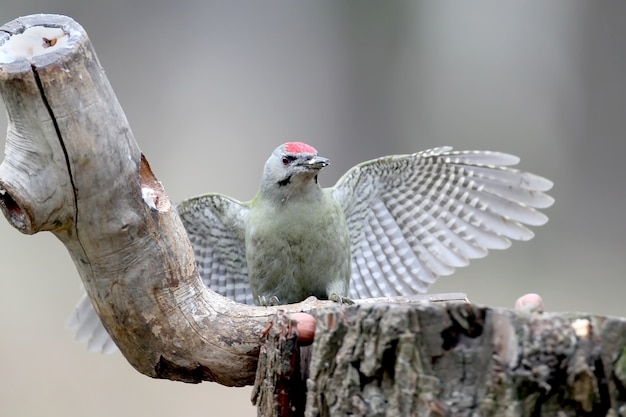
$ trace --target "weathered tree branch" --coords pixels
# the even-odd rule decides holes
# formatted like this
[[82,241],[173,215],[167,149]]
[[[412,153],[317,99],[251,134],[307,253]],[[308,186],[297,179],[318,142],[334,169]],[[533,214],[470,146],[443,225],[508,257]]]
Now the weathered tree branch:
[[[55,15],[34,15],[14,20],[0,28],[0,92],[4,98],[9,120],[5,158],[0,167],[0,207],[10,223],[25,234],[50,230],[68,249],[89,295],[105,326],[127,360],[139,371],[149,376],[190,382],[211,381],[237,386],[253,384],[261,336],[278,308],[256,308],[237,304],[207,289],[198,277],[192,249],[176,212],[139,149],[126,119],[84,30],[71,18]],[[327,303],[318,301],[309,301],[296,305],[279,307],[287,311],[298,311]]]

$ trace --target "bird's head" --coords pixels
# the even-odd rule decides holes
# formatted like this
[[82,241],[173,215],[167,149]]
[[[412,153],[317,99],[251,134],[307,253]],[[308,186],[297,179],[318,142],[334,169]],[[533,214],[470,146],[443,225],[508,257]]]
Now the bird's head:
[[294,194],[300,192],[307,192],[312,187],[316,189],[320,188],[317,180],[317,176],[320,170],[329,164],[329,159],[317,155],[316,149],[309,145],[301,142],[288,142],[277,147],[267,161],[265,165],[262,186],[262,193],[275,195],[284,200],[283,194]]

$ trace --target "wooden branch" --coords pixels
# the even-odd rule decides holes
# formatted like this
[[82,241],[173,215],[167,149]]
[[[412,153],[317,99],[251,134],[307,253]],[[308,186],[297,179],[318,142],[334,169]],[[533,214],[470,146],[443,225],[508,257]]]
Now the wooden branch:
[[215,381],[225,385],[239,386],[253,383],[261,337],[278,310],[299,311],[329,303],[309,300],[299,304],[277,308],[250,307],[235,303],[206,289],[197,272],[192,249],[175,209],[138,148],[127,121],[83,28],[70,18],[56,15],[33,15],[14,20],[0,28],[0,90],[7,109],[9,122],[4,160],[0,166],[0,206],[7,220],[23,234],[49,230],[66,246],[100,318],[125,357],[137,370],[149,376],[190,382]]
[[[293,323],[284,320],[270,332],[262,350],[253,398],[262,416],[398,416],[413,415],[436,416],[624,416],[626,401],[626,319],[598,317],[581,314],[539,314],[481,307],[469,304],[452,303],[436,305],[365,304],[346,308],[329,308],[317,311],[316,339],[309,353],[295,343]],[[305,402],[296,389],[308,388]],[[312,361],[303,368],[301,358]]]

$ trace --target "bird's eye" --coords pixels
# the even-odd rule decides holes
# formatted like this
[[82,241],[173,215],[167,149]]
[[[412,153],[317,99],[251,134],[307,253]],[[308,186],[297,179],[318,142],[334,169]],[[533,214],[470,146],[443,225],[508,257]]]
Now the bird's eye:
[[286,155],[282,157],[282,163],[284,166],[288,166],[289,165],[296,159],[295,157]]

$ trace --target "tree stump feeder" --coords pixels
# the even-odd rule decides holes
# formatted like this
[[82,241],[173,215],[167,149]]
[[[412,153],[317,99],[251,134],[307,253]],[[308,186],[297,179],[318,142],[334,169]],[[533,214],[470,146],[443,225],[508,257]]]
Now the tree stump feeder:
[[262,350],[253,397],[265,415],[280,416],[503,416],[626,416],[625,390],[626,338],[624,319],[584,315],[546,313],[540,314],[482,307],[466,303],[426,304],[403,304],[377,303],[345,308],[335,307],[316,310],[317,326],[315,341],[305,356],[311,363],[306,368],[306,402],[291,396],[290,410],[286,413],[282,398],[281,384],[262,384],[263,377],[277,380],[294,378],[294,385],[302,385],[303,372],[294,367],[275,366],[304,355],[282,329],[277,331]]
[[[10,224],[25,234],[51,231],[66,247],[101,320],[129,363],[146,376],[193,383],[211,381],[230,386],[254,385],[253,398],[262,416],[626,416],[626,324],[624,319],[577,314],[536,314],[480,307],[464,302],[437,303],[396,299],[366,300],[351,307],[313,299],[288,306],[254,307],[237,304],[206,288],[199,277],[191,245],[174,207],[136,143],[128,123],[83,28],[69,17],[41,14],[19,18],[0,27],[0,91],[6,106],[9,122],[4,160],[0,166],[0,208]],[[317,317],[314,342],[303,346],[293,312],[309,312]],[[462,294],[442,298],[463,301]]]

